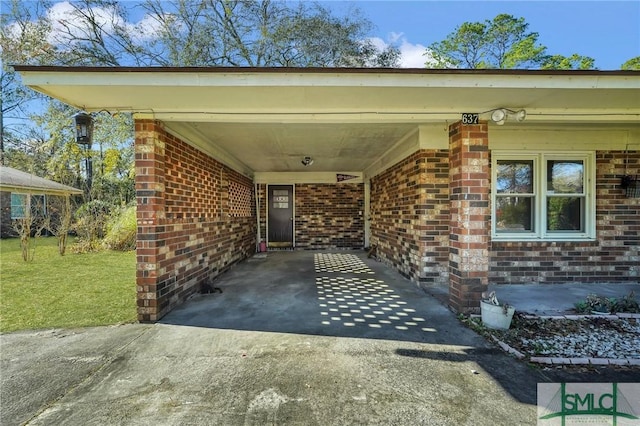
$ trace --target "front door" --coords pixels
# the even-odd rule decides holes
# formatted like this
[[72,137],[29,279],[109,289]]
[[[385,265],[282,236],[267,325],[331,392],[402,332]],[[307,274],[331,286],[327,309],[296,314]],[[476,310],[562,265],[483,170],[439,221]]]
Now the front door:
[[293,196],[293,186],[289,185],[281,185],[272,186],[268,186],[268,247],[289,248],[293,247],[293,231],[294,219]]

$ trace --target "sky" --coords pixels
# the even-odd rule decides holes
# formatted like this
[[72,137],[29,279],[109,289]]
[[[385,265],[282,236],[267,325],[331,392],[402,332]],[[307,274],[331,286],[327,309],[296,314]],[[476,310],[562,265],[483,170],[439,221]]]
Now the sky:
[[[497,1],[481,0],[471,1],[449,0],[320,0],[321,4],[330,8],[336,14],[342,16],[350,13],[353,7],[359,8],[364,16],[375,25],[370,35],[379,47],[393,42],[402,51],[401,67],[424,67],[426,49],[430,44],[443,40],[459,26],[465,22],[481,22],[492,19],[499,14],[506,13],[518,18],[522,17],[529,24],[528,31],[539,33],[538,43],[547,47],[547,53],[569,56],[575,53],[594,58],[596,68],[602,70],[619,70],[622,64],[633,57],[640,56],[640,0],[605,1],[601,0],[560,1],[524,0]],[[53,0],[54,19],[63,19],[71,8],[64,0]],[[141,8],[133,7],[131,18],[137,22],[144,21]],[[119,0],[130,5],[136,5],[141,0]],[[275,0],[274,1],[304,2],[312,0]],[[8,0],[0,0],[3,7],[9,4]],[[146,22],[143,28],[154,28]],[[22,0],[36,5],[35,0]]]
[[528,31],[539,33],[539,43],[547,47],[550,54],[561,54],[567,56],[576,53],[594,58],[596,68],[602,70],[619,69],[622,64],[633,57],[640,56],[640,0],[630,1],[482,1],[430,1],[426,0],[404,1],[381,0],[377,1],[366,0],[344,1],[335,0],[322,2],[337,12],[348,9],[349,5],[358,7],[377,27],[373,35],[388,43],[393,41],[403,51],[403,66],[422,67],[425,59],[422,55],[429,44],[442,40],[463,22],[478,22],[492,19],[501,12],[524,18],[529,25]]

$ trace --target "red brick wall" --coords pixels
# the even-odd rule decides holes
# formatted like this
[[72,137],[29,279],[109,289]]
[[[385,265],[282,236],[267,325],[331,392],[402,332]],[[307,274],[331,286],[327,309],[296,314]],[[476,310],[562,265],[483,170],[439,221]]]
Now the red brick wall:
[[449,197],[448,150],[420,150],[371,179],[371,244],[377,245],[377,255],[386,263],[391,265],[406,277],[414,281],[444,283],[448,281]]
[[138,233],[137,254],[138,312],[140,321],[156,321],[197,290],[201,281],[213,277],[254,252],[256,227],[255,222],[252,181],[164,131],[161,123],[139,119],[136,123],[136,189],[138,205]]
[[530,242],[526,243],[512,242],[492,242],[491,250],[490,281],[496,283],[543,283],[640,281],[640,199],[626,198],[623,190],[619,189],[620,178],[625,172],[625,162],[630,175],[640,175],[640,152],[636,151],[628,154],[618,151],[613,152],[596,152],[596,242]]
[[296,248],[309,249],[344,248],[362,248],[364,244],[364,184],[355,184],[299,184],[295,186],[295,222]]
[[[364,207],[364,184],[296,184],[294,197],[295,201],[295,242],[296,248],[305,249],[357,248],[364,247],[364,225],[363,221]],[[259,184],[259,191],[261,237],[266,241],[266,231],[267,225],[266,212],[266,184]]]
[[481,296],[488,286],[490,223],[490,187],[489,182],[490,174],[488,140],[488,131],[486,122],[475,125],[465,125],[458,122],[449,126],[450,190],[450,210],[451,214],[449,260],[450,283],[449,288],[449,303],[458,312],[479,312]]

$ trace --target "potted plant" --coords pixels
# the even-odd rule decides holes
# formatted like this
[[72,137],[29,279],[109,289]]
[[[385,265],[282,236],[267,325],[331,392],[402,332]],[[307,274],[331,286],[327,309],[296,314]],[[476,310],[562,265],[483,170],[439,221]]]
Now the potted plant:
[[499,329],[509,329],[515,309],[514,307],[507,304],[500,304],[496,296],[495,291],[493,291],[489,294],[483,293],[483,298],[481,301],[481,316],[483,324],[488,328]]

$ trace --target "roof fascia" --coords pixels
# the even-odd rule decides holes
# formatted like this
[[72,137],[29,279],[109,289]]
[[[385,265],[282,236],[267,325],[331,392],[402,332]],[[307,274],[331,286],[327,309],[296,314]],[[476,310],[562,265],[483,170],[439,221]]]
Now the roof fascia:
[[118,68],[105,68],[17,67],[22,76],[24,85],[45,88],[52,85],[75,86],[123,86],[198,87],[244,87],[251,86],[274,87],[439,87],[460,88],[528,88],[575,89],[640,89],[640,72],[551,73],[531,72],[451,72],[403,72],[373,71],[334,69],[304,69],[264,70],[252,69],[239,71],[235,68],[213,69],[156,69],[142,68],[125,72]]
[[49,189],[34,187],[29,187],[13,185],[8,185],[2,184],[0,187],[0,191],[5,192],[22,193],[34,195],[53,195],[60,196],[81,195],[84,191],[75,189],[71,190],[57,189]]

